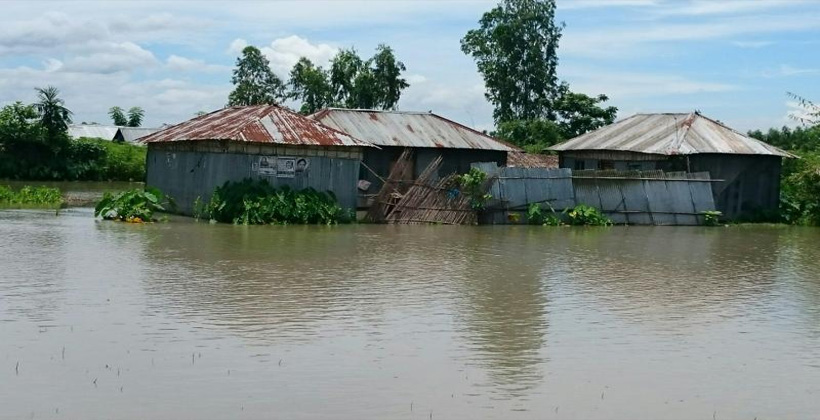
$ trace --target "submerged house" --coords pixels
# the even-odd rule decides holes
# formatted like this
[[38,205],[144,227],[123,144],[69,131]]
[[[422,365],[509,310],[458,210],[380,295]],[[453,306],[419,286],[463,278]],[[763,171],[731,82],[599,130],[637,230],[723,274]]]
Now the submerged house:
[[179,213],[191,215],[197,199],[207,202],[215,189],[228,181],[240,181],[245,178],[266,179],[274,186],[288,186],[294,189],[310,188],[334,193],[341,206],[350,209],[355,208],[357,196],[356,192],[360,163],[364,149],[373,148],[369,144],[282,107],[271,105],[226,108],[200,116],[141,138],[147,146],[147,185],[158,188],[175,201]]
[[637,114],[549,148],[559,153],[559,167],[577,170],[652,170],[698,172],[709,172],[713,183],[713,193],[717,209],[730,219],[778,210],[779,204],[781,161],[794,155],[740,133],[695,111],[689,114],[679,113]]
[[360,178],[368,182],[363,184],[369,186],[361,192],[375,194],[382,186],[381,178],[387,178],[391,169],[405,148],[413,149],[413,173],[407,176],[413,180],[438,156],[442,156],[442,165],[439,172],[439,177],[456,172],[463,173],[469,171],[471,163],[480,162],[495,162],[500,166],[506,165],[508,153],[521,151],[517,147],[438,115],[428,112],[409,112],[330,108],[319,111],[309,117],[314,120],[377,146],[363,151],[363,166],[360,172]]

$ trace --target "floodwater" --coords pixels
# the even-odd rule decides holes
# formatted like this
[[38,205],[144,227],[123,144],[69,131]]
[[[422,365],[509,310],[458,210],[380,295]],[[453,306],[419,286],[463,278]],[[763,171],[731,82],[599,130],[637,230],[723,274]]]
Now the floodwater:
[[60,213],[33,211],[0,211],[0,418],[133,419],[157,418],[238,419],[442,419],[465,418],[512,419],[681,418],[722,419],[819,418],[820,396],[820,229],[755,226],[722,228],[627,227],[593,228],[402,226],[248,227],[197,223],[184,218],[145,226],[93,220],[90,209],[69,209]]

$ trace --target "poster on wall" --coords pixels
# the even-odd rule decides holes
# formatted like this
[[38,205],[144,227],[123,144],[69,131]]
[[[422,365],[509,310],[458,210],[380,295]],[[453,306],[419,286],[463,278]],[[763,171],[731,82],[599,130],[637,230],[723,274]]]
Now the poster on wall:
[[277,166],[276,164],[277,160],[275,156],[260,156],[257,165],[256,164],[259,175],[266,175],[275,176],[277,173]]
[[276,176],[282,178],[293,178],[298,173],[303,173],[308,169],[310,162],[308,158],[294,157],[279,157],[277,160],[277,164],[276,168],[277,172]]

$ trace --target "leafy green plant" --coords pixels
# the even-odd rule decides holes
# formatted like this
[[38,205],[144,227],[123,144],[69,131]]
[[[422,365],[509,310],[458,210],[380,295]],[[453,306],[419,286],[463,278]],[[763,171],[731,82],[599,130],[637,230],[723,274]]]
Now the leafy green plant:
[[703,216],[703,225],[708,226],[720,226],[720,218],[723,213],[719,211],[703,211],[699,213]]
[[561,219],[552,207],[547,203],[545,203],[547,208],[538,203],[530,203],[527,212],[527,222],[534,225],[553,226],[559,226],[564,224]]
[[492,199],[492,195],[485,192],[487,174],[477,168],[471,168],[469,172],[456,176],[456,183],[462,193],[468,197],[470,201],[470,205],[473,210],[483,210],[488,200]]
[[0,185],[0,207],[25,208],[59,208],[63,203],[62,197],[60,189],[41,186],[37,187],[25,186],[16,192],[10,187]]
[[145,190],[133,189],[114,195],[110,193],[105,193],[102,199],[95,208],[95,217],[102,217],[103,219],[137,223],[156,221],[157,220],[153,217],[155,212],[161,212],[166,210],[165,203],[172,204],[164,199],[163,195],[158,189],[152,188],[146,188]]
[[596,208],[583,204],[579,204],[573,208],[565,210],[564,212],[567,218],[568,224],[572,225],[599,226],[608,226],[614,223]]
[[194,204],[194,217],[202,218],[206,217],[217,222],[249,225],[255,224],[333,224],[350,222],[356,217],[338,205],[336,198],[331,192],[322,193],[310,188],[298,191],[285,187],[276,189],[265,180],[257,180],[246,179],[239,182],[228,182],[214,191],[210,201],[205,205],[200,199]]

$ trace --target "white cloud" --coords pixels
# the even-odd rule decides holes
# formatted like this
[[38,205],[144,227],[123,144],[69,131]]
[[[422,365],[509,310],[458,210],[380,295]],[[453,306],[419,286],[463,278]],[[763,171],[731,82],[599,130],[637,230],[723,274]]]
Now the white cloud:
[[93,53],[86,55],[76,55],[69,58],[65,61],[62,71],[97,73],[103,74],[142,69],[157,64],[157,60],[153,53],[131,42],[105,43],[93,44]]
[[411,86],[417,84],[419,84],[427,82],[428,80],[425,76],[418,74],[412,74],[406,76],[406,79]]
[[808,74],[816,73],[820,72],[820,69],[806,68],[799,68],[786,64],[782,64],[780,67],[780,74],[784,76],[788,76]]
[[232,55],[237,55],[241,54],[242,50],[249,45],[247,41],[241,38],[236,38],[238,39],[233,40],[229,46],[227,52]]
[[559,1],[557,4],[558,9],[563,10],[583,9],[602,8],[625,7],[643,7],[658,6],[659,2],[656,0],[576,0],[572,1]]
[[733,41],[732,44],[740,48],[747,48],[754,49],[769,46],[775,43],[771,41]]
[[687,2],[673,2],[674,6],[662,9],[659,13],[661,15],[673,15],[696,16],[728,14],[736,14],[766,10],[773,9],[781,9],[793,5],[806,4],[806,1],[799,0],[695,0]]
[[223,65],[209,64],[202,60],[196,59],[191,59],[175,55],[171,55],[166,60],[166,68],[173,71],[186,72],[228,72],[231,68]]
[[723,83],[694,80],[682,76],[671,74],[641,73],[636,72],[622,73],[611,71],[602,72],[596,69],[576,69],[568,71],[568,79],[574,91],[581,92],[591,95],[606,93],[615,102],[626,99],[637,98],[657,97],[671,95],[688,95],[702,93],[713,93],[740,90],[738,86]]
[[269,46],[261,48],[262,53],[270,60],[271,67],[276,74],[283,77],[288,75],[293,66],[301,57],[305,57],[312,61],[316,66],[326,66],[330,60],[339,50],[327,44],[314,44],[305,39],[295,35],[292,35],[284,38],[275,39]]

